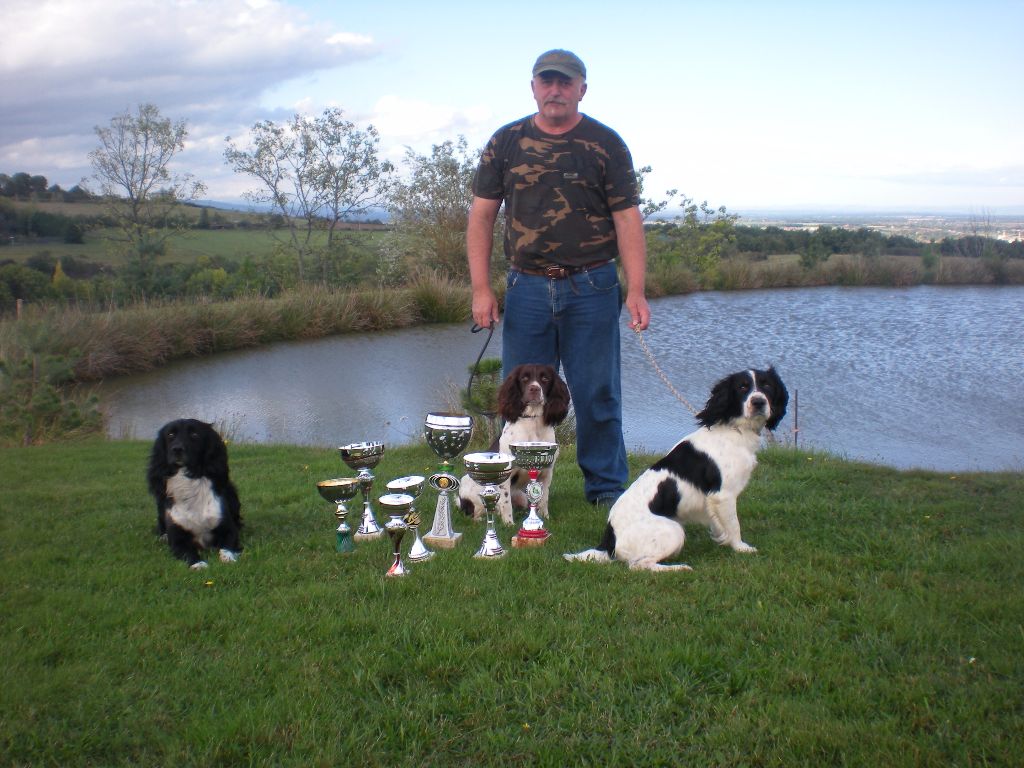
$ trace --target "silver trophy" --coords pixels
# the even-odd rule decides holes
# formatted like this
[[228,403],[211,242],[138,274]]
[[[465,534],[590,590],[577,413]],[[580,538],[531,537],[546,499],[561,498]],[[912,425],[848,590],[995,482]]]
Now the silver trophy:
[[482,486],[480,497],[486,509],[487,528],[483,542],[474,557],[479,558],[498,558],[506,554],[499,541],[495,529],[494,514],[500,493],[498,486],[508,480],[514,469],[514,456],[505,453],[482,452],[468,454],[463,458],[469,477]]
[[389,493],[377,499],[381,506],[390,518],[384,527],[392,543],[393,549],[393,563],[385,575],[389,577],[406,576],[409,572],[401,559],[401,541],[409,526],[405,519],[413,505],[415,499],[409,494]]
[[380,538],[384,532],[376,521],[371,507],[370,498],[374,477],[370,470],[377,466],[384,453],[384,442],[362,442],[353,443],[339,447],[339,451],[342,459],[350,468],[358,471],[357,478],[359,482],[363,497],[363,510],[362,521],[354,536],[356,541]]
[[429,477],[429,483],[438,493],[434,519],[430,532],[424,537],[424,541],[432,546],[448,549],[456,546],[462,534],[453,530],[451,519],[451,503],[460,481],[453,473],[452,459],[464,450],[471,439],[473,428],[473,420],[471,416],[455,413],[439,412],[428,414],[425,419],[424,432],[426,442],[441,459],[438,472]]
[[424,561],[433,557],[435,553],[426,548],[419,534],[420,517],[415,508],[415,501],[421,494],[425,480],[424,476],[412,475],[395,479],[386,484],[390,493],[408,494],[414,498],[414,505],[407,515],[407,522],[414,535],[414,539],[409,551],[408,560],[413,563]]
[[525,490],[529,505],[529,513],[518,533],[512,540],[512,546],[517,547],[539,546],[545,542],[551,533],[545,529],[544,522],[537,512],[538,504],[543,494],[543,488],[538,478],[541,470],[551,466],[555,459],[558,448],[557,443],[544,441],[524,441],[510,443],[510,449],[515,459],[515,465],[528,471],[529,481]]
[[335,516],[339,523],[336,533],[336,552],[344,554],[354,552],[354,545],[351,533],[351,529],[346,520],[348,512],[345,502],[352,500],[359,492],[359,480],[355,478],[339,478],[317,482],[317,488],[321,496],[326,500],[336,504]]

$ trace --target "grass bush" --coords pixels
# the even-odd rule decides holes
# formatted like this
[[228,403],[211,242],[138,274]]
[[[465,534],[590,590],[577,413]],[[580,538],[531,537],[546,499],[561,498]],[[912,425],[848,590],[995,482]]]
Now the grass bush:
[[681,264],[670,264],[660,261],[649,266],[646,277],[646,291],[648,298],[654,299],[666,296],[687,294],[700,289],[699,281],[691,270]]
[[[293,766],[380,765],[892,766],[1015,765],[1024,747],[1022,631],[1024,535],[1018,521],[1024,475],[903,472],[788,449],[768,448],[740,504],[745,536],[760,551],[747,557],[716,547],[702,530],[691,529],[684,554],[695,570],[688,574],[632,573],[627,568],[563,562],[559,553],[595,544],[604,522],[583,499],[572,448],[563,449],[551,495],[553,537],[543,549],[512,550],[501,561],[474,560],[484,526],[456,518],[464,541],[396,581],[384,577],[390,558],[386,541],[366,543],[348,558],[335,554],[333,509],[316,494],[315,481],[349,473],[333,450],[232,444],[232,471],[243,501],[246,549],[239,563],[190,572],[152,534],[154,511],[143,480],[148,444],[94,440],[82,444],[1,450],[0,553],[2,560],[0,751],[8,765],[112,766],[211,765]],[[422,445],[388,450],[375,472],[379,485],[400,474],[433,472],[437,457]],[[434,494],[428,490],[419,501],[425,524],[433,519]],[[634,476],[650,459],[630,456]]]
[[472,318],[471,292],[465,283],[453,281],[446,277],[425,273],[419,275],[405,288],[420,320],[426,323],[459,323]]
[[197,356],[279,341],[322,337],[335,334],[407,327],[418,321],[414,305],[406,293],[382,290],[342,292],[313,287],[274,298],[252,297],[225,302],[198,300],[186,302],[151,302],[124,309],[93,313],[73,306],[57,312],[46,312],[37,308],[23,320],[0,323],[0,343],[11,338],[18,322],[45,329],[53,349],[64,355],[76,351],[75,376],[79,382],[153,369],[177,358]]

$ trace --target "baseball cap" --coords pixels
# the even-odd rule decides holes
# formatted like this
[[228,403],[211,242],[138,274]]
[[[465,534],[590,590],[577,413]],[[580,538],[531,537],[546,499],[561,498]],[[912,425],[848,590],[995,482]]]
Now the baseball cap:
[[586,78],[586,69],[581,59],[571,52],[563,49],[554,49],[541,54],[536,61],[533,68],[533,76],[545,71],[554,71],[571,78],[578,77]]

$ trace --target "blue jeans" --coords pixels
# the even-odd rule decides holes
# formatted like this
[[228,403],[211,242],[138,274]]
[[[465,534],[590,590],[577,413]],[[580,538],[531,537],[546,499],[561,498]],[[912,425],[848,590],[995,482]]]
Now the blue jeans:
[[577,458],[584,477],[584,492],[588,500],[621,494],[628,479],[628,468],[622,428],[621,370],[619,324],[622,300],[615,262],[559,280],[513,271],[508,272],[503,322],[503,371],[506,376],[517,364],[536,363],[561,366],[571,394],[576,421]]

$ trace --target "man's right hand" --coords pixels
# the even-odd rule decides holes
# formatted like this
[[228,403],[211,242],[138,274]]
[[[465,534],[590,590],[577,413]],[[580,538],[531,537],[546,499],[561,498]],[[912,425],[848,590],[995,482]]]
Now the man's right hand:
[[489,328],[496,324],[500,321],[500,317],[497,299],[493,291],[488,288],[486,291],[474,292],[472,302],[472,312],[473,320],[480,328]]

